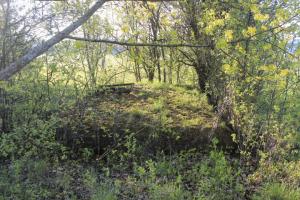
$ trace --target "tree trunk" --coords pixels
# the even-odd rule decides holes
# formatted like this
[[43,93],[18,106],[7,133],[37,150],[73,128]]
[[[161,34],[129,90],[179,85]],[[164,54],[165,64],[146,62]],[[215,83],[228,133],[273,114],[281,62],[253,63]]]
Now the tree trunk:
[[181,69],[180,65],[177,65],[176,74],[176,81],[177,85],[180,85],[181,84],[180,77],[180,69]]
[[170,52],[170,61],[168,67],[168,76],[169,82],[171,85],[173,81],[172,77],[173,79],[172,75],[173,76],[172,70],[173,64],[173,49],[171,49]]
[[105,0],[98,0],[91,8],[86,11],[87,12],[70,25],[65,28],[65,29],[58,33],[48,40],[34,47],[33,47],[24,55],[11,64],[7,66],[3,69],[0,72],[0,80],[7,80],[13,75],[18,72],[33,60],[44,53],[45,52],[53,46],[58,43],[84,23],[107,1]]
[[150,70],[148,76],[148,80],[151,82],[153,82],[154,78],[154,70]]

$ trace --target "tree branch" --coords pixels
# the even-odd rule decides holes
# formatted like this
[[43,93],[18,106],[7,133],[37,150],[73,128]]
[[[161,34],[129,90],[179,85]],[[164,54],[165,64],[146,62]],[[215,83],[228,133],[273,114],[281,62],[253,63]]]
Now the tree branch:
[[186,47],[203,48],[207,48],[212,46],[210,45],[198,45],[182,43],[176,44],[170,44],[152,43],[133,43],[116,41],[103,39],[91,39],[78,37],[72,36],[66,36],[66,38],[79,41],[91,42],[100,43],[104,43],[120,45],[125,46],[135,46],[148,47],[146,46],[155,47],[167,47],[171,48],[176,47]]

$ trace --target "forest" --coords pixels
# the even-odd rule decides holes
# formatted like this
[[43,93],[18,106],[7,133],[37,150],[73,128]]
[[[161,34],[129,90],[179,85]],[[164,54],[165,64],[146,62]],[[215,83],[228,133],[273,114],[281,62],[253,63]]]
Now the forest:
[[0,0],[0,200],[203,200],[300,200],[300,0]]

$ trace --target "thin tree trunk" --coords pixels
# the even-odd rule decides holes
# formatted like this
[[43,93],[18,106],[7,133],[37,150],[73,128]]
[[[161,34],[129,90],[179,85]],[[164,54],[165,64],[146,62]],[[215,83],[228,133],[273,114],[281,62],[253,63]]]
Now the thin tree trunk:
[[180,77],[180,69],[181,69],[180,65],[177,65],[176,75],[176,79],[177,85],[180,85],[181,84]]
[[171,85],[173,81],[172,77],[173,78],[172,68],[173,66],[173,49],[170,49],[170,60],[168,68],[169,68],[168,75],[169,82]]
[[163,65],[164,63],[163,68],[163,82],[166,83],[166,81],[167,77],[165,76],[167,76],[166,73],[166,60],[165,55],[164,48],[161,48],[162,56],[164,61]]

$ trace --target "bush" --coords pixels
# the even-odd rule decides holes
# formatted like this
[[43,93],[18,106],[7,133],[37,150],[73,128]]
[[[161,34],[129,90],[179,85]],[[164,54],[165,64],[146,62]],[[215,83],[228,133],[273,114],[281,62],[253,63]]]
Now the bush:
[[4,165],[0,167],[0,200],[19,199],[17,200],[52,199],[74,199],[76,198],[71,188],[71,176],[67,172],[63,172],[63,174],[55,174],[51,173],[53,170],[51,165],[48,161],[44,160],[23,160],[16,160],[8,165]]
[[63,156],[66,150],[64,147],[55,140],[55,132],[57,120],[54,118],[52,118],[48,121],[44,121],[36,119],[25,124],[19,126],[15,128],[9,133],[4,133],[0,135],[0,157],[5,158],[12,158],[10,157],[19,158],[24,156],[27,157],[52,158],[56,159]]
[[233,168],[227,161],[223,152],[219,151],[215,149],[211,151],[209,157],[205,160],[194,166],[190,173],[191,179],[194,183],[195,181],[198,188],[198,199],[222,199],[227,200],[243,198],[244,194],[244,189],[240,179],[240,172],[238,168]]

